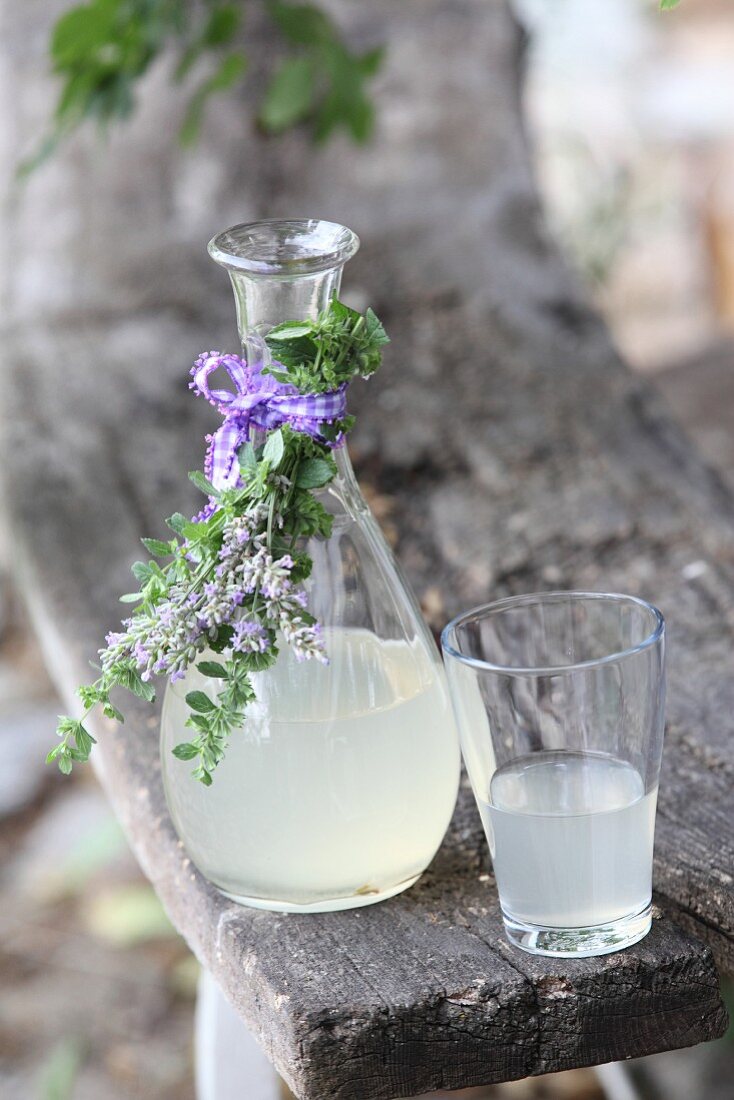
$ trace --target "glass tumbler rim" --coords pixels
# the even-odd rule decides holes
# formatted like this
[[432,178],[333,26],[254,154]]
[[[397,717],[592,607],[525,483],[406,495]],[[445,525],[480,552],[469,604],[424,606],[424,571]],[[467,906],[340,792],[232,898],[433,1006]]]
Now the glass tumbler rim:
[[[640,597],[620,593],[579,590],[550,590],[511,596],[472,607],[456,616],[441,631],[441,646],[444,653],[459,662],[478,671],[514,677],[536,677],[569,675],[579,671],[587,671],[617,663],[643,652],[661,641],[665,632],[665,619],[658,608]],[[558,603],[569,600],[606,602],[612,604],[627,604],[635,606],[650,614],[654,625],[650,631],[640,642],[593,659],[559,665],[538,665],[524,666],[499,664],[462,652],[454,642],[457,630],[474,619],[482,619],[513,608],[551,603]]]

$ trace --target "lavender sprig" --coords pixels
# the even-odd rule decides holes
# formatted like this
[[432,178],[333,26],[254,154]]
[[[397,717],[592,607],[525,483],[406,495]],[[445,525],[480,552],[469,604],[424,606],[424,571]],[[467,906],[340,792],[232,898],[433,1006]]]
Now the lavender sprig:
[[[151,679],[162,675],[175,683],[207,649],[221,656],[221,661],[203,660],[197,666],[201,674],[222,684],[215,698],[200,690],[186,694],[192,738],[172,750],[179,759],[196,761],[193,776],[209,786],[229,737],[245,720],[247,706],[255,697],[251,674],[275,663],[281,642],[291,647],[296,659],[327,662],[322,629],[309,612],[304,584],[313,562],[301,548],[308,538],[330,536],[332,519],[312,492],[333,480],[337,470],[327,440],[286,425],[269,432],[264,445],[256,449],[248,441],[239,450],[240,477],[236,487],[219,490],[198,471],[189,476],[210,499],[210,505],[192,521],[177,513],[167,521],[174,535],[169,540],[142,539],[153,559],[131,567],[140,589],[120,598],[134,607],[118,631],[109,633],[100,654],[100,677],[77,691],[86,711],[81,718],[61,717],[57,729],[59,742],[46,757],[66,773],[88,758],[95,741],[84,723],[97,705],[107,717],[123,722],[123,716],[109,695],[118,686],[150,702],[156,698]],[[313,325],[313,362],[306,356],[291,379],[321,391],[337,377],[341,384],[356,373],[371,373],[378,361],[385,334],[371,311],[361,327],[358,316],[336,301]],[[328,425],[334,438],[352,425],[347,420]],[[287,341],[280,325],[273,340]],[[371,346],[364,330],[375,337]]]

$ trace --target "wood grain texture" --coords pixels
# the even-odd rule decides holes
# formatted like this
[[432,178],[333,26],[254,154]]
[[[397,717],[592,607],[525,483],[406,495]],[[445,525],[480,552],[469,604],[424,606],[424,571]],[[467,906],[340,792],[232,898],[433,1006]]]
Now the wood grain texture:
[[[99,773],[135,850],[174,921],[302,1100],[375,1100],[508,1079],[682,1046],[720,1035],[725,1023],[714,962],[734,970],[733,797],[734,498],[690,449],[648,388],[628,373],[543,230],[528,163],[517,96],[520,37],[503,4],[468,4],[462,18],[481,32],[492,115],[484,133],[485,195],[470,191],[482,216],[473,235],[466,209],[455,225],[437,225],[431,209],[419,210],[404,232],[377,236],[354,269],[395,339],[382,378],[354,390],[352,406],[360,415],[353,448],[363,484],[395,539],[399,557],[437,624],[466,604],[515,591],[570,586],[630,591],[655,599],[669,619],[671,700],[656,849],[655,886],[663,910],[648,938],[631,950],[593,961],[543,961],[513,950],[504,939],[478,815],[465,788],[446,842],[419,886],[386,904],[342,914],[287,916],[249,911],[227,902],[196,873],[171,827],[161,788],[155,712],[135,704],[122,730],[100,723]],[[3,346],[2,472],[17,569],[57,683],[66,695],[87,675],[87,662],[117,618],[140,534],[161,534],[161,516],[195,508],[183,471],[201,466],[203,433],[216,421],[186,390],[186,368],[200,348],[223,344],[226,284],[214,304],[207,282],[198,301],[182,293],[180,306],[123,317],[90,315],[8,335]],[[433,4],[447,35],[456,5]],[[297,188],[283,185],[274,204],[296,202]]]

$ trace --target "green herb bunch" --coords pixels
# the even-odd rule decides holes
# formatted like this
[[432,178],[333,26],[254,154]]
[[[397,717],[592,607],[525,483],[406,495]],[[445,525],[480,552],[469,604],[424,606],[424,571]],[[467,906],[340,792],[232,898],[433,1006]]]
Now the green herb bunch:
[[[28,172],[50,154],[61,140],[85,120],[93,119],[105,127],[134,113],[137,87],[154,62],[167,53],[177,58],[172,77],[176,83],[193,82],[193,89],[180,131],[181,142],[187,146],[197,139],[209,99],[240,86],[247,72],[245,0],[87,0],[69,7],[55,23],[50,44],[51,64],[63,83],[50,134],[35,156],[22,168]],[[278,134],[300,123],[310,124],[315,141],[323,141],[341,127],[358,143],[369,139],[375,114],[367,86],[380,67],[383,51],[378,47],[362,52],[353,50],[330,15],[313,4],[262,1],[280,41],[262,99],[255,109],[258,125],[267,133]]]
[[[187,693],[191,738],[172,750],[179,759],[195,761],[193,775],[207,786],[224,754],[228,738],[246,720],[246,707],[255,697],[251,674],[272,666],[285,642],[299,659],[327,660],[321,628],[309,612],[303,584],[313,567],[305,546],[311,537],[329,538],[333,521],[316,494],[337,476],[332,447],[353,424],[352,417],[323,424],[316,437],[287,424],[269,432],[261,446],[246,440],[238,451],[239,476],[235,486],[220,490],[198,470],[188,476],[209,497],[209,506],[193,521],[178,513],[167,521],[173,537],[141,540],[152,558],[132,565],[139,589],[120,598],[133,607],[120,632],[108,633],[96,681],[77,690],[85,710],[81,718],[61,717],[57,729],[59,740],[46,759],[68,774],[75,763],[88,760],[94,741],[86,722],[95,707],[119,723],[125,719],[110,695],[119,686],[151,703],[155,699],[154,676],[165,676],[176,682],[207,651],[196,668],[216,685],[211,695],[201,690]],[[322,394],[344,386],[358,374],[367,377],[378,368],[387,335],[371,309],[362,315],[335,300],[314,322],[288,322],[273,329],[267,339],[275,362],[268,372],[306,394]]]
[[356,373],[367,379],[379,367],[381,360],[381,348],[388,341],[383,326],[369,307],[364,315],[335,300],[330,309],[324,312],[315,323],[289,321],[276,326],[269,334],[267,342],[278,366],[269,368],[269,372],[280,381],[291,383],[303,393],[322,393],[337,389],[350,381]]

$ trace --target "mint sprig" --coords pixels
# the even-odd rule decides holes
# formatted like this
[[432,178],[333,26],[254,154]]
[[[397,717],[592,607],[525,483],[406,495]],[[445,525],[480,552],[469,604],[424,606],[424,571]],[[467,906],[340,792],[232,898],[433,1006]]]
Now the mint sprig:
[[267,369],[278,381],[292,383],[303,393],[322,393],[337,389],[358,375],[367,378],[380,366],[382,355],[382,349],[389,341],[384,327],[370,308],[363,315],[335,299],[314,322],[286,322],[273,328],[266,337],[266,342],[277,364]]

